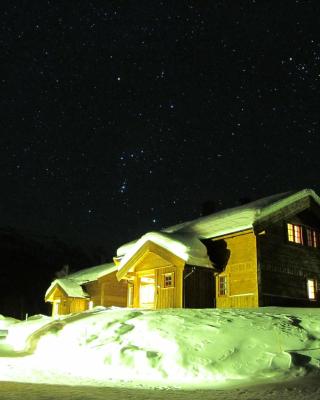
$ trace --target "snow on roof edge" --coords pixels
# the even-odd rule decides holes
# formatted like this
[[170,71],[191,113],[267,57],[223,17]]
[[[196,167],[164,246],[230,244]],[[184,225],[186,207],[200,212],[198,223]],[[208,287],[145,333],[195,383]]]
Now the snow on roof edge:
[[102,276],[107,275],[117,270],[117,266],[113,263],[103,263],[105,264],[98,265],[80,270],[71,274],[67,275],[65,278],[71,279],[81,284],[94,281],[98,279]]
[[51,290],[58,284],[65,291],[68,296],[72,297],[87,298],[88,294],[85,292],[81,286],[86,283],[94,281],[105,275],[107,275],[117,270],[117,266],[113,263],[106,263],[96,266],[87,268],[68,275],[62,278],[55,279],[50,285],[45,294],[45,297],[47,297]]
[[75,282],[70,279],[62,278],[58,278],[60,279],[55,279],[47,290],[45,294],[45,298],[49,295],[56,285],[60,286],[67,295],[67,296],[71,297],[82,298],[86,298],[90,296],[82,289],[82,286]]
[[194,235],[187,234],[183,233],[171,234],[164,232],[148,232],[140,238],[140,239],[130,246],[118,266],[118,271],[122,270],[127,263],[136,252],[148,241],[152,242],[167,250],[191,265],[195,265],[209,268],[213,268],[212,264],[208,256],[206,246]]
[[261,209],[259,214],[258,217],[255,222],[259,222],[274,212],[275,212],[284,207],[293,203],[306,197],[312,197],[315,202],[320,206],[320,197],[316,194],[314,190],[306,188],[299,191],[294,192],[287,197],[280,199],[277,201]]
[[[313,189],[306,188],[298,191],[289,191],[265,197],[254,201],[247,204],[222,210],[216,213],[178,224],[163,229],[159,232],[166,233],[171,233],[186,232],[193,233],[196,237],[201,238],[219,237],[227,234],[239,232],[243,230],[253,228],[255,223],[288,204],[310,195],[320,206],[320,198]],[[209,226],[212,219],[215,225],[218,221],[222,222],[220,228],[218,227],[211,235],[209,232],[201,234],[197,229],[197,225],[200,226],[207,221]],[[133,248],[139,239],[124,244],[117,249],[117,256],[123,256]],[[241,211],[243,214],[241,219]],[[238,215],[238,220],[235,219]]]

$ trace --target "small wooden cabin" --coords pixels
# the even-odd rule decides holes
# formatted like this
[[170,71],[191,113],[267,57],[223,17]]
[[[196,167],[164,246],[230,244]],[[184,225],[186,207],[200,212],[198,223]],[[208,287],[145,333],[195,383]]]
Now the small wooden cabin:
[[116,277],[117,267],[112,263],[108,263],[76,272],[65,277],[57,279],[52,282],[45,295],[45,301],[52,304],[52,316],[65,315],[71,313],[79,312],[87,310],[95,306],[118,306],[122,307],[127,305],[127,284],[123,281],[119,282]]
[[135,242],[119,247],[115,261],[118,265],[117,279],[128,281],[128,306],[148,308],[183,307],[201,308],[206,307],[253,307],[273,305],[286,306],[320,306],[318,286],[320,274],[320,199],[310,188],[294,193],[285,193],[268,197],[237,207],[223,211],[165,229],[160,232],[150,232]]

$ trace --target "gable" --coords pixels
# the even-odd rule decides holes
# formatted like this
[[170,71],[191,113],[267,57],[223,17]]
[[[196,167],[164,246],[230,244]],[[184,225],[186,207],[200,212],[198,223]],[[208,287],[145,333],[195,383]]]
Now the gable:
[[255,232],[259,232],[269,225],[276,223],[280,221],[288,221],[298,217],[299,215],[303,215],[304,212],[308,211],[313,213],[314,218],[319,218],[315,216],[320,214],[320,202],[318,202],[317,196],[313,198],[312,193],[305,192],[306,196],[298,196],[300,192],[298,194],[294,194],[287,199],[283,199],[280,204],[272,205],[266,210],[262,210],[259,217],[256,220],[253,225],[254,225]]
[[183,232],[171,233],[162,231],[160,232],[149,232],[142,236],[139,240],[120,247],[117,251],[117,256],[122,258],[118,267],[120,270],[126,262],[136,254],[139,254],[139,250],[147,241],[157,246],[157,252],[161,251],[161,249],[166,250],[171,254],[183,260],[188,264],[201,266],[209,268],[213,268],[208,256],[206,247],[195,235]]
[[301,212],[294,215],[289,218],[287,218],[291,223],[304,225],[309,226],[315,229],[320,230],[320,217],[317,213],[316,214],[312,208],[307,208],[309,209],[304,210]]
[[146,268],[150,265],[152,269],[158,267],[163,266],[164,259],[167,263],[182,266],[185,264],[184,260],[172,253],[166,249],[150,241],[146,241],[139,247],[121,261],[117,275],[118,280],[122,279],[127,273],[136,270],[139,264],[143,264],[142,269]]
[[81,285],[71,279],[65,278],[60,278],[52,282],[45,295],[45,300],[48,301],[53,296],[51,296],[54,290],[58,287],[59,287],[59,289],[63,291],[64,295],[64,296],[78,298],[87,298],[88,294],[84,291]]
[[56,281],[55,284],[50,286],[45,296],[45,301],[52,301],[59,298],[68,297],[67,293],[61,287]]

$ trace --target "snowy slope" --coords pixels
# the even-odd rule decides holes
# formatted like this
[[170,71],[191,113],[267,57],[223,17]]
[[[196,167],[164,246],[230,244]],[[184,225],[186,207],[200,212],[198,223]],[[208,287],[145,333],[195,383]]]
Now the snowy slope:
[[[0,351],[0,376],[2,381],[10,381],[83,385],[139,385],[150,387],[217,388],[261,382],[275,382],[304,375],[309,372],[320,368],[320,309],[295,309],[269,308],[246,310],[226,310],[208,309],[204,310],[170,309],[156,311],[110,308],[112,309],[97,308],[84,313],[72,315],[55,322],[50,317],[36,318],[30,321],[7,324],[9,331],[7,342],[16,352],[9,355],[7,350]],[[19,345],[15,348],[15,339]]]

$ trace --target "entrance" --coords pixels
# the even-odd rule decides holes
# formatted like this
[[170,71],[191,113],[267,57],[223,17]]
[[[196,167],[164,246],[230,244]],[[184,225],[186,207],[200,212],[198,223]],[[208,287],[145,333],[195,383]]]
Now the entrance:
[[59,311],[60,299],[55,299],[57,300],[53,300],[52,307],[52,317],[57,318],[59,317]]
[[150,275],[146,276],[141,276],[140,280],[139,297],[139,307],[144,308],[154,308],[155,304],[155,279],[154,275]]

